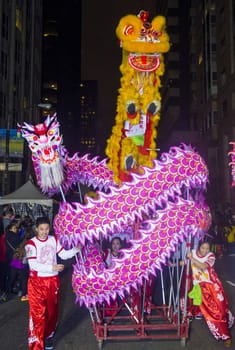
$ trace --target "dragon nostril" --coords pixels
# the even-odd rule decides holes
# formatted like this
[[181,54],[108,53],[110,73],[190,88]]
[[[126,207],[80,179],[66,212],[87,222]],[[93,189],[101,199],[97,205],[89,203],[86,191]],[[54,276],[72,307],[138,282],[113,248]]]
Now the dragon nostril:
[[150,29],[152,26],[153,25],[149,22],[145,22],[143,25],[145,29]]

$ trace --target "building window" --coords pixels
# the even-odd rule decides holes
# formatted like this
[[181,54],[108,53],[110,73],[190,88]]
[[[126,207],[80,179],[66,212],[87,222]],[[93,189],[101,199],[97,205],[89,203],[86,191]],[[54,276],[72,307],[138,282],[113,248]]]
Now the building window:
[[200,65],[203,61],[203,55],[201,52],[198,58],[198,64]]
[[1,91],[0,92],[0,125],[1,125],[5,127],[5,125],[3,124],[3,120],[5,122],[6,105],[6,98],[5,94]]
[[207,116],[207,122],[206,129],[209,129],[211,127],[212,123],[212,114],[210,111]]
[[3,50],[1,53],[1,62],[0,67],[1,77],[4,77],[2,78],[7,79],[7,56],[5,52]]
[[20,49],[21,51],[20,43],[17,39],[15,42],[15,62],[19,64],[20,62]]
[[225,99],[222,104],[222,114],[223,118],[226,118],[227,114],[228,106],[227,107],[227,102]]
[[235,110],[235,92],[232,92],[232,110]]
[[221,81],[222,85],[225,85],[226,81],[226,72],[224,68],[221,72]]
[[218,111],[217,110],[213,110],[212,113],[212,124],[217,124],[218,120]]
[[221,48],[224,48],[226,44],[226,40],[225,36],[223,36],[220,41]]
[[216,16],[215,15],[211,15],[211,23],[214,23],[215,25],[216,21]]
[[16,7],[16,28],[20,31],[22,31],[22,13],[20,8],[18,7]]
[[2,16],[2,37],[6,39],[7,41],[8,37],[8,17],[3,11]]
[[216,43],[212,43],[211,48],[212,51],[215,52],[216,52]]

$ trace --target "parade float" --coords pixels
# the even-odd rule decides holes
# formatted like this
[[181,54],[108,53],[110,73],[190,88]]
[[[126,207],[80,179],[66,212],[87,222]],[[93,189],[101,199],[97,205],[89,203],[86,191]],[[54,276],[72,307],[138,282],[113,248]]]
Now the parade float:
[[[121,85],[117,102],[117,113],[111,135],[107,143],[106,152],[108,159],[100,161],[98,157],[81,156],[76,152],[71,158],[62,142],[56,115],[48,116],[43,123],[36,125],[24,123],[20,127],[23,136],[28,142],[31,151],[37,181],[43,193],[52,196],[56,193],[60,193],[62,198],[59,211],[54,220],[54,232],[66,248],[82,243],[83,248],[73,269],[72,284],[77,304],[84,304],[89,310],[99,348],[108,340],[143,339],[179,339],[184,346],[188,337],[187,296],[188,291],[187,278],[182,292],[183,269],[178,262],[185,258],[194,238],[202,238],[209,228],[211,219],[209,209],[204,200],[204,195],[208,179],[208,171],[205,162],[193,148],[184,144],[174,147],[157,159],[157,128],[160,117],[161,96],[159,90],[161,85],[160,78],[164,71],[164,63],[163,54],[169,50],[169,40],[165,27],[165,17],[157,16],[150,23],[147,11],[142,11],[137,15],[127,15],[120,20],[116,31],[123,53]],[[110,268],[105,265],[102,253],[102,244],[115,235],[123,237],[126,243],[122,250],[122,257],[115,260]],[[96,192],[94,196],[86,196],[85,202],[67,202],[66,192],[79,183],[86,184]],[[154,302],[150,294],[152,283],[159,286],[162,299],[161,306]],[[116,309],[109,310],[109,306],[114,299],[118,301]],[[167,273],[170,285],[167,291],[164,273]],[[189,262],[186,263],[186,275],[189,270]]]

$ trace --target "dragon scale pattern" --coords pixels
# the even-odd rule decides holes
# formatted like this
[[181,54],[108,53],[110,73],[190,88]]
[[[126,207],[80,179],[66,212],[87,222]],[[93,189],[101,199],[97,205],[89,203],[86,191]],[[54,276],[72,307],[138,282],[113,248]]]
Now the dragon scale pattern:
[[[210,220],[210,215],[208,210],[193,202],[189,202],[180,200],[176,205],[169,204],[166,209],[159,212],[155,221],[150,221],[148,230],[141,230],[141,238],[133,243],[132,249],[125,251],[123,258],[115,261],[115,265],[111,268],[107,270],[102,262],[102,258],[99,254],[99,249],[95,246],[92,247],[92,253],[88,255],[85,265],[85,270],[79,266],[75,265],[72,281],[73,289],[80,304],[84,303],[88,307],[104,300],[109,302],[111,297],[114,300],[117,295],[124,296],[125,291],[129,292],[131,287],[137,287],[142,284],[144,278],[148,279],[149,274],[156,274],[156,269],[161,269],[161,264],[164,264],[174,250],[177,244],[190,234],[193,236],[202,232],[209,226]],[[184,226],[182,229],[182,222],[184,222]]]
[[[79,261],[74,265],[73,286],[78,301],[88,306],[114,297],[117,293],[122,295],[131,285],[135,286],[161,266],[175,249],[176,244],[190,233],[194,235],[203,235],[208,230],[210,223],[210,215],[208,207],[204,202],[202,193],[208,180],[208,170],[204,161],[191,147],[182,144],[181,147],[171,147],[168,153],[163,153],[160,159],[152,161],[152,168],[143,167],[139,168],[140,173],[131,172],[132,181],[117,185],[111,185],[107,193],[97,192],[98,199],[87,198],[87,204],[61,202],[59,211],[54,220],[54,232],[66,247],[77,245],[79,241],[84,245],[85,261]],[[86,156],[79,158],[76,154],[69,159],[66,151],[58,141],[56,145],[49,143],[44,144],[45,138],[44,134],[32,139],[32,130],[38,130],[27,124],[22,126],[23,134],[32,143],[34,165],[40,185],[43,174],[40,163],[44,153],[48,154],[49,149],[52,155],[49,160],[49,167],[54,159],[57,167],[57,155],[63,156],[61,162],[64,173],[60,187],[68,188],[77,181],[86,181],[103,188],[112,182],[111,171],[107,170],[105,162],[93,162]],[[140,236],[137,241],[131,240],[131,247],[123,251],[123,259],[115,264],[112,269],[106,269],[96,242],[103,237],[108,238],[114,233],[123,230],[126,226],[145,220],[149,229],[140,231]],[[46,123],[50,126],[56,126],[55,116],[49,117]],[[54,188],[47,189],[42,187],[43,191],[52,195]],[[195,190],[198,194],[197,199],[192,195]],[[45,167],[48,158],[44,157]],[[48,135],[50,130],[46,129]]]
[[[183,185],[188,187],[193,186],[204,186],[207,180],[208,172],[204,162],[201,157],[190,148],[186,146],[182,148],[178,147],[171,148],[170,154],[165,153],[160,161],[153,161],[153,168],[143,168],[145,173],[141,175],[133,174],[133,182],[123,184],[120,188],[112,187],[109,194],[99,193],[99,200],[89,199],[87,205],[82,205],[78,203],[62,203],[60,207],[59,213],[56,217],[54,223],[55,230],[64,244],[77,244],[78,240],[84,243],[85,239],[92,239],[92,234],[95,238],[99,238],[99,232],[106,235],[112,230],[117,229],[130,220],[133,222],[136,216],[142,218],[143,213],[148,214],[149,210],[155,211],[156,205],[160,206],[168,201],[168,194],[174,198],[182,193],[180,189]],[[63,233],[60,233],[60,227],[64,228]]]

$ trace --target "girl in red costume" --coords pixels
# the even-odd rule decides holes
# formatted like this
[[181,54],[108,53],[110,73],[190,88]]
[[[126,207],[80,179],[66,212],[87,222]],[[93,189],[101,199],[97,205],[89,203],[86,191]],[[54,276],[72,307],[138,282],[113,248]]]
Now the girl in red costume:
[[211,333],[218,340],[223,340],[226,347],[231,347],[231,337],[229,329],[233,325],[234,319],[228,307],[228,301],[221,282],[218,277],[214,269],[215,255],[210,252],[210,246],[208,242],[201,242],[197,250],[193,249],[187,256],[191,261],[192,275],[194,285],[199,284],[201,289],[202,297],[202,303],[199,307],[202,314],[205,319]]
[[104,250],[104,257],[105,263],[107,268],[110,268],[112,266],[113,262],[112,263],[113,258],[117,258],[118,259],[122,257],[122,253],[120,250],[122,245],[121,240],[119,237],[116,236],[112,238],[111,243],[111,249],[108,249]]
[[[104,259],[106,267],[107,268],[111,268],[113,265],[114,264],[113,259],[118,259],[122,257],[122,252],[120,251],[122,244],[121,239],[118,237],[116,236],[112,238],[111,243],[111,248],[104,250]],[[118,308],[118,303],[117,299],[115,300],[111,299],[109,305],[106,303],[105,302],[105,307],[108,309],[105,311],[105,315],[108,316],[113,316]]]
[[25,247],[27,257],[30,271],[29,273],[28,288],[29,310],[29,322],[28,341],[30,350],[53,350],[53,345],[52,341],[56,328],[58,317],[59,289],[60,285],[58,273],[64,270],[64,264],[57,264],[56,254],[58,254],[61,259],[68,259],[72,257],[78,252],[80,248],[73,248],[69,250],[64,250],[63,248],[54,236],[49,235],[50,227],[49,219],[45,217],[39,217],[36,222],[36,236],[28,241]]

